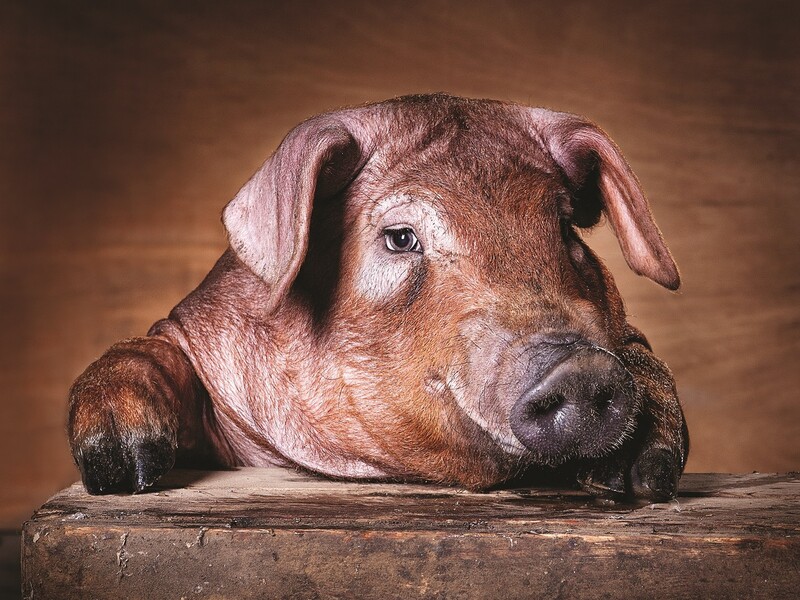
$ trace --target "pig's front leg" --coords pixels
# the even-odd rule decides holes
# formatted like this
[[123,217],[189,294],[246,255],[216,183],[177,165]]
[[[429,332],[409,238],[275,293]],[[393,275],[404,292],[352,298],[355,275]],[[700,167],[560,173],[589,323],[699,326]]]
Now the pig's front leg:
[[591,462],[578,475],[579,482],[584,489],[595,496],[614,498],[628,497],[653,501],[667,501],[677,494],[678,482],[688,457],[689,437],[682,409],[678,399],[673,377],[667,366],[653,354],[644,336],[636,329],[628,327],[626,344],[616,353],[633,378],[635,395],[640,407],[636,428],[631,437],[611,456]]
[[117,492],[139,492],[151,485],[174,465],[177,451],[193,452],[204,446],[202,413],[207,395],[193,368],[181,350],[169,342],[155,337],[129,339],[113,346],[77,379],[70,391],[68,433],[73,455],[81,473],[86,490],[93,494]]

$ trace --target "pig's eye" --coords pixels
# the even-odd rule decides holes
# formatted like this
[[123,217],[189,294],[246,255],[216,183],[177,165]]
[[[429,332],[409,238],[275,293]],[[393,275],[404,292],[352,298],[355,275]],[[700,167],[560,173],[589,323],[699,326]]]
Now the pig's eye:
[[383,231],[386,246],[389,250],[395,252],[422,252],[422,247],[413,229],[406,227],[393,229],[389,227]]

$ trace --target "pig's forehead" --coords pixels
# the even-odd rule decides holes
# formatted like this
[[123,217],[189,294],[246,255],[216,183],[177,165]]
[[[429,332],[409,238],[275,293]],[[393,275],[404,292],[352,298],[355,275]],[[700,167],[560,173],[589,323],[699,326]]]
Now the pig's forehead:
[[559,202],[558,197],[568,193],[563,184],[563,176],[547,150],[543,148],[538,133],[531,131],[527,120],[521,117],[519,107],[492,101],[470,100],[437,95],[399,99],[349,114],[358,115],[361,126],[371,130],[368,161],[351,187],[352,196],[363,211],[370,212],[382,205],[385,198],[421,197],[427,200],[450,217],[474,220],[488,214],[507,213],[523,220],[539,218],[542,212],[550,212]]
[[538,133],[531,131],[528,121],[520,117],[520,111],[512,106],[490,101],[464,101],[460,99],[447,98],[447,102],[400,103],[391,110],[381,110],[374,154],[389,166],[401,167],[423,163],[438,163],[469,172],[482,169],[488,172],[510,161],[522,162],[546,171],[553,171],[555,167],[551,155],[542,147]]
[[545,162],[517,152],[515,148],[489,143],[479,139],[474,141],[480,151],[460,152],[444,141],[440,144],[430,143],[423,152],[395,153],[396,147],[383,152],[376,152],[353,183],[350,196],[367,212],[381,211],[386,207],[417,199],[426,201],[453,218],[505,213],[523,218],[536,218],[543,212],[549,212],[558,206],[561,197],[568,195],[560,173]]
[[519,107],[491,101],[470,101],[456,98],[435,96],[416,101],[400,100],[373,114],[375,120],[369,160],[363,173],[376,181],[417,186],[437,186],[453,192],[477,194],[489,198],[510,181],[530,180],[544,177],[555,183],[562,182],[563,178],[551,155],[542,145],[538,132],[531,131],[529,121],[521,117]]
[[445,157],[448,165],[474,171],[475,165],[496,164],[510,157],[550,172],[558,171],[550,154],[542,145],[540,133],[533,130],[527,108],[514,104],[491,100],[466,99],[442,94],[407,96],[379,103],[339,111],[322,116],[340,122],[352,130],[373,162],[380,161],[386,168],[396,171],[402,166],[427,161],[434,157]]

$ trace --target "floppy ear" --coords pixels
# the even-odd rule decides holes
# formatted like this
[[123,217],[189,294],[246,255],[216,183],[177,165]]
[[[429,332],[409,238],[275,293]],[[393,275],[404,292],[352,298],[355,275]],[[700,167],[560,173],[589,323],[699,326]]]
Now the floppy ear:
[[627,263],[633,271],[650,279],[671,290],[676,290],[680,285],[680,276],[674,261],[653,218],[644,193],[636,177],[615,144],[599,127],[575,115],[550,111],[545,109],[528,109],[535,133],[563,172],[576,200],[575,213],[577,226],[593,225],[599,217],[599,208],[605,213],[613,228]]
[[314,202],[332,197],[347,186],[366,160],[358,142],[342,122],[329,115],[323,115],[302,123],[290,132],[276,151],[242,188],[223,211],[223,221],[232,248],[241,261],[270,285],[268,310],[272,310],[284,296],[299,271],[307,250],[310,220]]

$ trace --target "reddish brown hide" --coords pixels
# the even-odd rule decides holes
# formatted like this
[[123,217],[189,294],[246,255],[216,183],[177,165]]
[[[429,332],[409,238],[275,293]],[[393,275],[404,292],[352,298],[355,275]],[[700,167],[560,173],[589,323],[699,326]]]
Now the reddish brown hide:
[[72,388],[69,431],[74,454],[88,491],[141,490],[154,483],[180,456],[213,458],[228,465],[286,464],[333,477],[439,481],[481,488],[558,467],[595,495],[663,500],[675,494],[688,449],[686,428],[670,372],[651,352],[642,335],[627,324],[623,306],[610,274],[581,239],[578,229],[594,226],[605,213],[633,270],[673,290],[679,286],[679,275],[638,183],[618,149],[600,129],[577,116],[503,103],[437,95],[408,97],[318,116],[298,126],[226,208],[223,217],[231,245],[203,283],[144,337],[119,343],[87,370]]

